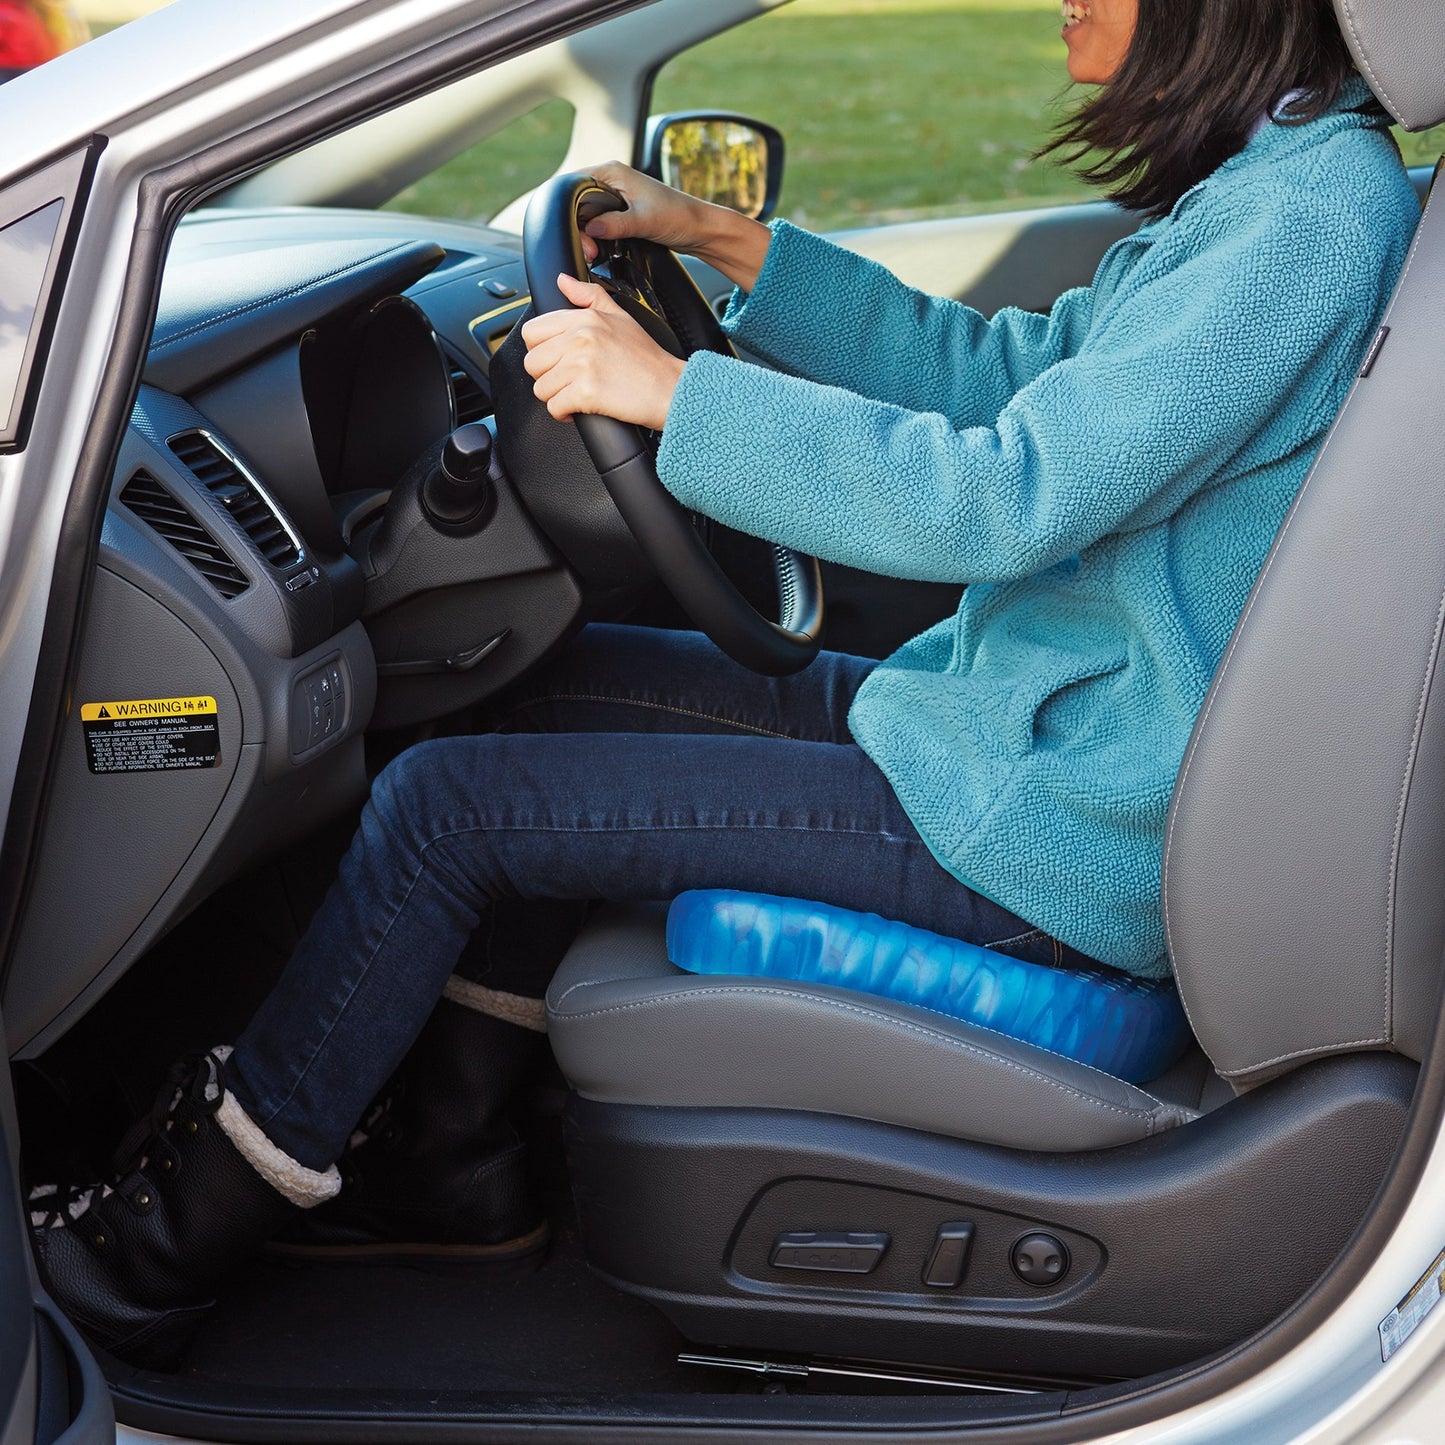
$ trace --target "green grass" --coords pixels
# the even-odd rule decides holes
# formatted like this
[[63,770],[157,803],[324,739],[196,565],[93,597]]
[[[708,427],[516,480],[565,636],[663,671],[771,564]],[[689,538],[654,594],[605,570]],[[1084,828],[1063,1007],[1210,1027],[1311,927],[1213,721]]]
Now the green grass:
[[[781,211],[799,222],[826,229],[934,215],[1000,210],[1083,198],[1091,193],[1059,167],[1029,160],[1071,102],[1056,0],[795,0],[792,4],[696,47],[664,67],[654,93],[654,110],[718,107],[753,115],[782,129],[789,146]],[[442,167],[394,199],[392,210],[483,219],[552,173],[566,149],[571,107],[552,101]],[[1445,148],[1445,128],[1415,136],[1399,135],[1408,164],[1433,164]]]
[[798,0],[796,4],[726,34],[676,59],[660,76],[653,103],[656,110],[715,105],[756,115],[782,129],[789,146],[782,209],[807,225],[828,228],[937,213],[1078,198],[1086,193],[1080,183],[1056,167],[1029,159],[1061,115],[1067,80],[1058,5],[1025,0]]

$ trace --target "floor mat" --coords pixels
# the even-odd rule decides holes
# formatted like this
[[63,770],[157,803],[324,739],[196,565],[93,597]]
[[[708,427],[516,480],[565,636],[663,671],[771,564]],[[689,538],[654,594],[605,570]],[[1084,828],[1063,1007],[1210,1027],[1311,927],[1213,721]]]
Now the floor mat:
[[656,1310],[611,1289],[587,1271],[574,1225],[562,1225],[543,1269],[517,1280],[487,1281],[485,1274],[445,1274],[400,1267],[293,1266],[259,1259],[219,1301],[190,1352],[185,1373],[197,1381],[333,1391],[358,1388],[543,1394],[556,1397],[718,1391],[715,1374],[676,1365],[676,1354],[689,1346]]

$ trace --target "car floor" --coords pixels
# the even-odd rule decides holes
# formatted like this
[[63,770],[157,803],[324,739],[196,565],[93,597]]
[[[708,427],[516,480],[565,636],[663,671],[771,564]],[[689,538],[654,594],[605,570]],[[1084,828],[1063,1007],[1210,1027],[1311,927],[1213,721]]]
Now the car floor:
[[542,1268],[519,1278],[497,1278],[482,1271],[435,1272],[400,1266],[299,1265],[264,1259],[255,1261],[221,1298],[189,1352],[183,1375],[199,1383],[221,1385],[263,1382],[274,1390],[306,1389],[335,1394],[354,1390],[523,1395],[556,1398],[727,1391],[731,1383],[707,1371],[677,1365],[677,1354],[689,1346],[654,1308],[614,1291],[587,1270],[575,1224],[565,1218],[555,1227],[552,1247]]

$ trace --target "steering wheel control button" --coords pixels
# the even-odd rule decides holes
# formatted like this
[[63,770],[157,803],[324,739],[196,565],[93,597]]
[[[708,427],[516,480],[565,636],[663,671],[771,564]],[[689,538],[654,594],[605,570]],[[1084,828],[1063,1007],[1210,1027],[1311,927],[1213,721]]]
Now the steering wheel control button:
[[483,423],[471,423],[454,430],[445,443],[439,468],[424,480],[421,492],[422,507],[434,522],[446,529],[461,529],[483,520],[493,498],[490,474],[493,440],[490,430]]
[[974,1225],[968,1221],[941,1225],[932,1251],[923,1271],[923,1284],[934,1289],[954,1289],[962,1282],[974,1237]]
[[1010,1262],[1015,1273],[1023,1282],[1038,1288],[1051,1287],[1061,1282],[1067,1275],[1071,1262],[1068,1249],[1059,1239],[1047,1233],[1038,1232],[1027,1235],[1017,1241],[1012,1250]]
[[800,1232],[781,1235],[773,1247],[771,1263],[774,1268],[822,1273],[867,1275],[877,1267],[890,1243],[890,1236],[885,1233]]

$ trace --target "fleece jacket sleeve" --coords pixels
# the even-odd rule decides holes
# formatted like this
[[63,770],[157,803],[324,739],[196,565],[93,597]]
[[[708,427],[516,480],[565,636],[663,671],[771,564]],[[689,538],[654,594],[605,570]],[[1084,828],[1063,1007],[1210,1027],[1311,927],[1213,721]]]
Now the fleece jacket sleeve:
[[[993,424],[959,428],[945,414],[921,412],[711,354],[689,360],[670,411],[659,457],[659,476],[680,501],[737,529],[841,563],[903,578],[961,583],[1026,577],[1065,560],[1108,534],[1155,522],[1173,513],[1196,488],[1305,444],[1329,423],[1325,398],[1337,396],[1339,334],[1363,308],[1374,307],[1373,278],[1344,260],[1308,288],[1281,288],[1270,281],[1299,264],[1302,228],[1314,228],[1305,249],[1327,270],[1357,239],[1339,236],[1340,214],[1311,206],[1307,195],[1260,211],[1127,294],[1097,320],[1077,355],[1051,366],[1012,397]],[[1251,442],[1267,432],[1269,456],[1251,457]],[[1282,415],[1294,437],[1278,434]]]
[[752,293],[737,292],[723,323],[739,344],[774,368],[913,411],[940,413],[958,427],[992,422],[1019,389],[1077,349],[1089,325],[1093,295],[1087,288],[1066,292],[1048,316],[1007,307],[990,321],[971,308],[951,300],[934,298],[901,282],[882,265],[783,222],[776,222],[765,263]]

